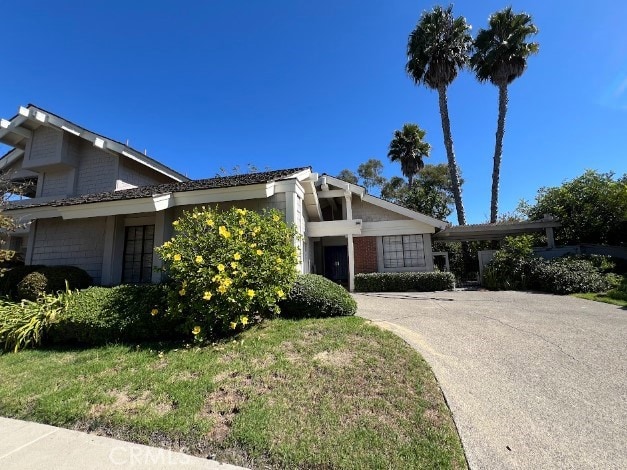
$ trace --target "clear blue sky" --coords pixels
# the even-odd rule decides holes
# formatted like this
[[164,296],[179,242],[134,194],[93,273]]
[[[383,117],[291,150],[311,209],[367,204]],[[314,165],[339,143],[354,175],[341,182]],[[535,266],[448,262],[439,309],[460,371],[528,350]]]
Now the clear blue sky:
[[[152,1],[34,1],[7,4],[1,19],[4,70],[0,92],[0,116],[8,118],[29,101],[95,131],[129,144],[193,178],[212,177],[222,168],[251,163],[261,169],[312,165],[315,171],[335,174],[375,156],[385,162],[387,176],[401,173],[398,165],[387,162],[387,148],[394,130],[411,121],[425,129],[433,149],[429,163],[446,162],[436,93],[413,85],[404,72],[406,42],[421,13],[436,3],[400,0],[296,0],[176,2]],[[528,0],[511,2],[515,10],[530,12],[539,28],[540,55],[531,58],[526,74],[511,85],[501,180],[501,211],[513,210],[520,198],[533,199],[539,186],[555,186],[582,173],[586,168],[627,173],[627,32],[624,25],[627,3],[621,0],[586,2]],[[489,84],[481,85],[466,71],[448,89],[455,149],[465,182],[463,196],[470,223],[485,222],[489,215],[490,183],[497,108],[497,90]],[[510,2],[459,0],[454,6],[455,15],[465,15],[475,32],[486,25],[489,14],[506,6]]]

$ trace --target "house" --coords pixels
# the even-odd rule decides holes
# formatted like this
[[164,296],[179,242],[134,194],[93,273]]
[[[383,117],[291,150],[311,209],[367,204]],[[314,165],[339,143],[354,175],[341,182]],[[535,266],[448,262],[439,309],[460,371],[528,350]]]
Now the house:
[[28,230],[10,235],[11,246],[25,246],[25,263],[31,264],[79,266],[90,274],[96,284],[105,285],[133,282],[158,282],[163,274],[154,268],[162,264],[154,249],[172,236],[172,222],[186,210],[199,205],[208,205],[226,208],[233,206],[254,210],[275,208],[283,212],[288,223],[295,225],[299,233],[300,271],[322,274],[353,289],[355,273],[398,271],[433,271],[432,234],[446,227],[447,223],[404,208],[367,194],[364,188],[303,167],[197,180],[192,180],[127,145],[95,133],[34,105],[20,108],[16,117],[0,120],[0,141],[12,148],[0,160],[0,169],[15,180],[31,181],[33,188],[26,199],[10,201],[4,213],[30,225]]

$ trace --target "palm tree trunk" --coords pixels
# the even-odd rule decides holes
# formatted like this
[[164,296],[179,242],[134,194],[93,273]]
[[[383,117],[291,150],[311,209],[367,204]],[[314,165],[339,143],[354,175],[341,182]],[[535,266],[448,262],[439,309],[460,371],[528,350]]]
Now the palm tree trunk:
[[446,88],[443,84],[438,87],[439,103],[444,140],[447,156],[449,171],[458,220],[459,225],[466,225],[466,221],[465,212],[462,200],[458,169],[454,152],[447,101]]
[[408,188],[411,190],[413,182],[413,175],[409,175],[408,178]]
[[507,83],[499,84],[499,107],[495,147],[493,163],[492,184],[490,215],[490,223],[497,223],[498,209],[499,184],[500,174],[500,168],[502,157],[502,146],[505,129],[505,123],[508,101],[508,94]]

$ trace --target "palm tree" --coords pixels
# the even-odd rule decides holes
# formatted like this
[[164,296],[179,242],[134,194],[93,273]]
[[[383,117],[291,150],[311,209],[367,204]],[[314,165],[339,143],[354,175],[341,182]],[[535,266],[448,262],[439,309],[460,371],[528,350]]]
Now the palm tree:
[[490,222],[495,224],[498,213],[498,200],[500,169],[502,154],[502,146],[505,129],[505,120],[508,102],[508,85],[523,74],[527,66],[528,57],[538,52],[540,46],[534,42],[527,42],[528,37],[536,34],[539,30],[532,22],[531,16],[525,13],[514,14],[510,7],[490,15],[489,22],[489,28],[480,30],[474,43],[474,53],[470,59],[470,63],[478,80],[482,82],[489,81],[499,88],[499,107],[493,165]]
[[426,134],[417,124],[408,123],[403,125],[402,130],[395,130],[393,138],[389,146],[388,156],[392,162],[398,161],[401,165],[401,171],[404,176],[408,178],[408,186],[411,188],[414,176],[424,167],[423,157],[428,157],[430,154],[431,146],[423,140]]
[[459,225],[465,225],[466,221],[465,213],[462,201],[458,167],[456,162],[451,133],[447,99],[447,88],[456,77],[460,69],[467,64],[469,51],[472,44],[472,39],[469,33],[470,27],[463,17],[453,18],[452,5],[445,9],[437,5],[431,11],[423,13],[416,27],[409,36],[407,51],[408,59],[405,70],[416,84],[423,84],[429,88],[438,91],[441,120],[451,182]]

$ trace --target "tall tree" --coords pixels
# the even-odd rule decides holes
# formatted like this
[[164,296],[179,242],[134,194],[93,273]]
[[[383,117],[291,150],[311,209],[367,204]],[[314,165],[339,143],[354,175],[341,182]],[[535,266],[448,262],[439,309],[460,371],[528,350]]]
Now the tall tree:
[[401,177],[393,177],[382,187],[381,198],[387,200],[432,217],[443,220],[451,214],[454,201],[452,194],[449,171],[446,164],[427,164],[418,174],[412,187],[409,187]]
[[343,169],[337,176],[337,178],[343,181],[353,184],[358,184],[358,176],[352,171],[348,169]]
[[515,13],[508,7],[491,15],[489,19],[489,28],[479,30],[474,43],[474,52],[470,60],[471,65],[479,82],[489,81],[499,89],[498,108],[498,116],[493,165],[490,216],[490,223],[496,223],[498,218],[498,198],[503,139],[505,130],[505,121],[508,103],[508,85],[523,74],[527,66],[528,57],[538,52],[540,46],[534,42],[528,42],[529,37],[537,34],[538,29],[532,22],[531,16],[525,13]]
[[460,69],[468,63],[468,56],[472,43],[472,39],[469,33],[470,28],[464,17],[453,18],[452,5],[445,9],[437,5],[431,11],[423,13],[415,29],[411,32],[408,42],[406,71],[416,84],[422,84],[438,92],[440,111],[445,147],[459,225],[466,225],[465,211],[463,206],[459,173],[454,151],[447,100],[447,88],[457,76]]
[[394,131],[394,136],[389,146],[388,156],[392,162],[398,161],[401,165],[401,171],[404,176],[408,178],[408,184],[411,189],[414,177],[424,166],[423,158],[430,155],[431,146],[423,140],[426,134],[417,124],[408,123],[403,125],[402,129]]
[[386,178],[381,173],[383,170],[383,165],[381,161],[377,159],[372,158],[367,161],[359,165],[357,169],[357,173],[361,180],[363,185],[369,192],[371,188],[379,187],[386,183]]

